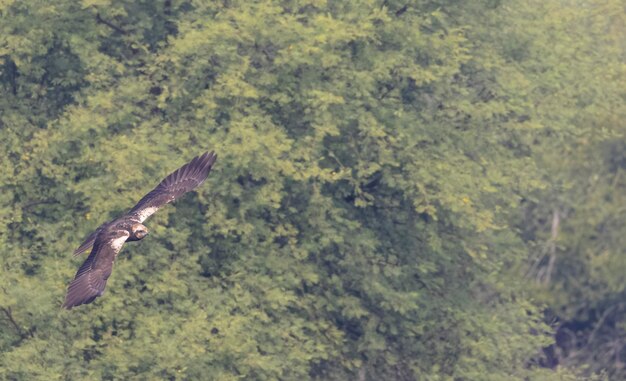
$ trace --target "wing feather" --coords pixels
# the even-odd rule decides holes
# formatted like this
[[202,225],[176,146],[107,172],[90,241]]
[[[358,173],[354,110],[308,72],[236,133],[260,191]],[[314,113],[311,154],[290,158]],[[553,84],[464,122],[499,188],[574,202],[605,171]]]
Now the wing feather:
[[213,152],[207,152],[194,158],[188,163],[173,172],[165,178],[151,191],[147,194],[130,210],[129,214],[134,214],[142,222],[157,211],[164,205],[177,199],[184,194],[192,190],[203,183],[207,178],[216,159],[217,155]]
[[68,289],[63,307],[67,309],[70,309],[79,305],[91,303],[97,297],[102,295],[106,286],[107,281],[112,272],[113,264],[116,257],[123,245],[130,235],[128,231],[124,230],[102,230],[95,238],[94,244],[91,253],[78,270]]
[[85,238],[83,242],[73,253],[74,256],[77,256],[81,254],[86,251],[93,246],[95,240],[97,235],[106,225],[107,224],[104,224],[99,227],[93,232]]

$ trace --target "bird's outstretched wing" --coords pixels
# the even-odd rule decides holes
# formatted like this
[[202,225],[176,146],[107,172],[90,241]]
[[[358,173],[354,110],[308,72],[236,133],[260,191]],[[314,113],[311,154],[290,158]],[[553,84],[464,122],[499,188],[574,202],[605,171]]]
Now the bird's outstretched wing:
[[63,307],[69,309],[79,305],[91,303],[97,297],[103,294],[108,279],[111,274],[114,262],[117,255],[130,234],[127,230],[100,230],[95,238],[93,248],[89,256],[81,266],[72,282],[70,283]]
[[213,152],[207,152],[194,158],[188,163],[184,165],[163,179],[159,185],[146,195],[130,210],[128,214],[137,216],[140,222],[144,221],[164,205],[175,200],[187,192],[195,188],[204,182],[208,176],[215,161],[218,156]]

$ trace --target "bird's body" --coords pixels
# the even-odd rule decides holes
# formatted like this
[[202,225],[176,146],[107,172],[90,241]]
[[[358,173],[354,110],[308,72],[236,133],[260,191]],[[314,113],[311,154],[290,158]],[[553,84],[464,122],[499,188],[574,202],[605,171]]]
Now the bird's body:
[[142,198],[127,214],[99,226],[75,251],[73,255],[79,255],[92,247],[90,254],[78,271],[75,277],[69,286],[63,307],[70,309],[78,305],[91,303],[95,298],[103,294],[108,279],[111,274],[114,262],[124,243],[128,241],[137,241],[143,239],[148,233],[148,229],[142,224],[146,219],[157,211],[162,206],[177,199],[185,193],[199,186],[207,177],[216,159],[216,155],[212,152],[200,155],[169,175],[154,189]]

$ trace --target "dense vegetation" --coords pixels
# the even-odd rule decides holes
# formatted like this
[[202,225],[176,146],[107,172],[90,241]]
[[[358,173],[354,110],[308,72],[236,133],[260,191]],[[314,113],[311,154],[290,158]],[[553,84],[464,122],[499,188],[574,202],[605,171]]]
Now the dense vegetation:
[[[0,380],[146,379],[283,380],[569,380],[593,377],[626,378],[626,80],[625,14],[622,0],[507,1],[395,0],[328,2],[323,0],[243,1],[1,0],[0,13]],[[220,155],[214,171],[202,188],[152,217],[150,238],[124,247],[103,299],[67,312],[60,308],[66,288],[82,258],[72,259],[71,252],[99,223],[123,213],[168,173],[197,154],[213,149]]]

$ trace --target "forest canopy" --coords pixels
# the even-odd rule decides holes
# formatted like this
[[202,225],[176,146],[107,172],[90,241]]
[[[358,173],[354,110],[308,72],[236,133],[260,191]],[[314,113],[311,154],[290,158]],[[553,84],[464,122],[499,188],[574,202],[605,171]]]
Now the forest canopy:
[[[626,15],[622,0],[509,1],[505,0],[245,1],[0,0],[0,380],[146,379],[193,380],[417,380],[445,381],[626,379],[626,47]],[[209,178],[199,189],[157,213],[147,223],[153,234],[139,243],[124,245],[103,298],[70,311],[60,309],[66,289],[82,259],[70,255],[93,228],[127,211],[164,176],[209,149],[220,156]]]

